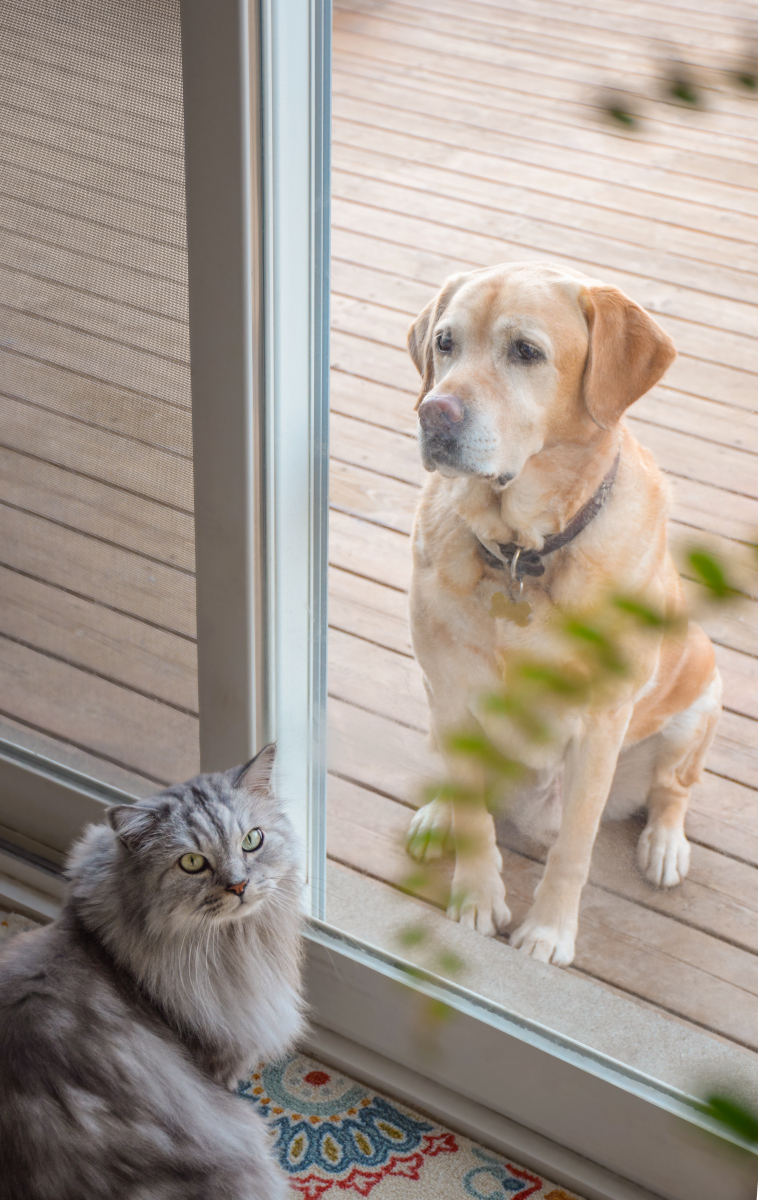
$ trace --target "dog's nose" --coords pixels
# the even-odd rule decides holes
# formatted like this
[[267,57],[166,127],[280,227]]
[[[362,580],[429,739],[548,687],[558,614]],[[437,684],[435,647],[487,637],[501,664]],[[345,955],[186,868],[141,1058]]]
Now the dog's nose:
[[236,894],[241,897],[244,894],[247,884],[246,880],[227,884],[226,890]]
[[464,406],[456,396],[448,395],[430,396],[423,400],[419,408],[419,418],[424,432],[447,432],[455,425],[460,423],[464,416]]

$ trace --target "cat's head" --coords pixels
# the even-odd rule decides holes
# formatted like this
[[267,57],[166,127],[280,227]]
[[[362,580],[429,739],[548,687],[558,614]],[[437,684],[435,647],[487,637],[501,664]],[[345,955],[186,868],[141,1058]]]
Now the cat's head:
[[90,831],[72,854],[69,871],[75,880],[93,851],[103,847],[103,837],[116,838],[126,895],[140,898],[138,907],[174,930],[187,929],[196,921],[206,925],[243,920],[260,910],[284,884],[291,899],[298,879],[298,851],[291,825],[269,787],[276,749],[269,745],[244,767],[196,777],[132,805],[113,805],[105,815],[113,833],[102,827]]

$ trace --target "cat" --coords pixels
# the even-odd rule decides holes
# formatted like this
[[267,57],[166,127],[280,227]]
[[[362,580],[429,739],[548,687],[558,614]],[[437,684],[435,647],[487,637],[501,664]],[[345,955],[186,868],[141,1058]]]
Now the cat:
[[275,750],[269,746],[244,768],[198,777],[136,804],[111,806],[105,824],[90,826],[72,851],[67,867],[69,890],[61,917],[50,926],[12,938],[0,957],[0,1156],[5,1200],[273,1200],[289,1195],[285,1177],[273,1160],[266,1126],[247,1101],[230,1093],[243,1073],[260,1060],[281,1058],[303,1029],[300,981],[301,932],[299,855],[292,827],[269,788]]

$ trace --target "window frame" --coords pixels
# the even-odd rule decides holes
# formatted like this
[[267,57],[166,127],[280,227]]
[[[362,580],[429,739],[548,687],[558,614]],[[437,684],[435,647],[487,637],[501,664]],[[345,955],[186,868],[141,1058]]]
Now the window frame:
[[[306,934],[306,980],[313,1021],[309,1044],[326,1058],[538,1169],[560,1174],[560,1181],[591,1198],[691,1200],[708,1194],[735,1200],[754,1195],[757,1159],[737,1140],[718,1134],[689,1098],[436,977],[422,972],[412,988],[397,958],[358,942],[323,922],[325,893],[329,232],[330,3],[317,0],[180,0],[182,22],[196,527],[201,769],[212,770],[245,760],[275,737],[279,746],[279,789],[291,803],[304,848],[310,926]],[[51,848],[61,852],[86,822],[101,819],[104,806],[130,796],[6,742],[0,748],[1,896],[49,918],[60,896],[59,867],[39,853],[34,831],[47,829]],[[456,1012],[456,1022],[431,1060],[415,1040],[418,993],[443,1000]]]
[[329,225],[320,206],[329,193],[329,129],[330,7],[315,0],[206,3],[202,0],[181,0],[195,501],[201,769],[214,770],[248,759],[270,740],[278,744],[277,787],[290,804],[303,841],[308,910],[317,917],[324,912],[327,522],[328,510]]

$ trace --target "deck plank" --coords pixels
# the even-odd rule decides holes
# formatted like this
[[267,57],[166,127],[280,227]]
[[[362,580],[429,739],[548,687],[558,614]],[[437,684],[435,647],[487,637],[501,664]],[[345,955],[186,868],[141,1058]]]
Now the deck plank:
[[[391,62],[396,68],[415,67],[420,58],[433,58],[436,72],[470,81],[478,79],[495,86],[507,71],[512,86],[518,80],[523,92],[537,91],[557,104],[574,102],[585,97],[587,88],[599,88],[604,81],[592,68],[568,58],[551,57],[547,64],[534,47],[514,49],[469,37],[455,37],[426,26],[396,19],[393,14],[360,14],[342,9],[336,25],[335,48],[338,53],[363,55]],[[755,187],[758,173],[754,167],[741,175],[742,163],[722,163],[719,155],[673,146],[659,156],[671,171],[696,175],[705,179]],[[721,124],[741,131],[747,126],[737,104],[721,97]],[[634,91],[649,86],[648,78],[626,71],[616,63],[617,77]]]
[[[40,311],[50,320],[84,329],[117,345],[159,358],[189,364],[189,342],[186,321],[179,317],[165,317],[146,306],[146,275],[99,262],[86,253],[72,255],[40,242],[12,237],[0,231],[0,291],[13,307],[31,312]],[[136,285],[125,298],[112,299],[120,278],[128,274],[136,279]],[[72,291],[72,281],[77,283],[78,291]]]
[[[509,222],[525,240],[535,238],[535,222],[563,229],[568,251],[573,241],[572,231],[579,230],[584,240],[589,225],[596,236],[587,240],[586,254],[596,261],[638,273],[640,251],[644,252],[651,278],[680,285],[717,289],[716,293],[755,303],[758,286],[752,273],[758,265],[758,250],[750,244],[736,243],[731,249],[742,265],[738,268],[724,267],[725,240],[715,235],[673,225],[664,227],[653,218],[620,213],[582,197],[574,199],[557,188],[550,192],[528,187],[522,178],[514,182],[512,167],[494,156],[479,155],[472,149],[452,152],[440,143],[450,125],[438,119],[426,138],[422,129],[407,133],[407,123],[398,109],[389,118],[385,110],[351,99],[336,103],[335,158],[341,172],[359,174],[367,180],[406,184],[413,192],[426,191],[431,195],[509,214]],[[433,203],[430,214],[438,209]]]
[[[191,514],[193,507],[192,463],[186,458],[142,439],[121,436],[120,432],[103,429],[73,417],[63,416],[44,408],[38,408],[0,393],[0,440],[7,448],[45,460],[100,481]],[[138,399],[136,416],[140,418],[147,406],[164,426],[173,426],[177,411],[165,406],[156,414],[153,406],[142,405]],[[114,393],[113,398],[120,407],[114,414],[114,420],[128,425],[129,393]],[[88,379],[75,395],[78,402],[83,391],[96,405],[97,391]],[[107,403],[100,410],[107,410]]]
[[155,628],[141,621],[17,572],[0,567],[0,635],[9,636],[71,665],[197,716],[197,656],[195,642]]
[[[49,173],[41,173],[30,166],[30,157],[17,142],[4,140],[0,133],[0,160],[2,176],[3,211],[8,213],[5,223],[7,235],[31,242],[38,241],[57,249],[80,253],[105,262],[133,268],[143,276],[149,273],[180,283],[186,280],[186,243],[184,223],[177,214],[158,209],[147,211],[142,203],[121,198],[117,206],[112,196],[89,188],[74,179],[59,178]],[[176,302],[186,303],[186,296],[178,292]]]
[[3,304],[0,308],[2,323],[9,342],[17,351],[37,360],[82,374],[109,386],[119,386],[152,398],[187,407],[190,402],[189,364],[159,358],[124,344],[115,344],[100,336]]
[[195,609],[195,583],[192,575],[66,528],[54,522],[0,503],[0,564],[10,569],[53,584],[58,587],[174,633],[193,638],[196,632]]
[[[469,80],[458,73],[451,143],[457,145],[457,125],[475,129],[479,145],[498,146],[516,169],[544,168],[572,189],[607,182],[625,198],[616,205],[622,214],[631,203],[636,211],[648,211],[648,204],[661,201],[661,220],[674,217],[677,223],[707,230],[709,215],[715,229],[727,236],[754,236],[755,212],[736,197],[737,208],[724,203],[735,198],[733,188],[728,191],[701,179],[696,201],[686,185],[687,174],[664,167],[668,148],[687,142],[696,149],[703,144],[702,131],[688,129],[677,110],[667,109],[676,121],[673,129],[654,112],[655,132],[648,132],[644,145],[635,134],[607,126],[589,94],[557,107],[549,96],[513,87],[509,78]],[[364,100],[369,94],[377,103],[392,108],[399,103],[422,118],[438,116],[443,99],[449,101],[450,85],[443,66],[424,61],[398,66],[383,55],[383,46],[364,43],[363,54],[341,54],[339,38],[335,46],[335,86],[339,95]]]
[[[67,417],[92,429],[109,431],[158,452],[166,451],[180,458],[191,459],[191,413],[137,393],[117,384],[108,385],[85,374],[77,374],[63,368],[22,355],[0,345],[0,393],[11,405],[20,402],[26,405],[27,424],[45,430],[49,419],[44,413],[53,414],[52,419]],[[38,431],[23,433],[24,424],[20,415],[15,423],[15,434],[20,446],[25,446],[30,437],[38,436]],[[4,411],[3,432],[13,420],[10,406]],[[115,442],[110,442],[110,453],[116,453]],[[170,471],[157,471],[156,476],[169,475]],[[31,406],[41,409],[42,413],[30,411]]]
[[[753,1017],[758,985],[758,958],[753,952],[725,942],[707,931],[628,900],[625,896],[592,882],[584,890],[575,968],[640,998],[659,1005],[705,1028],[721,1032],[752,1049],[758,1048]],[[394,886],[407,887],[412,881],[411,866],[401,847],[409,816],[405,808],[379,795],[371,794],[345,780],[330,779],[328,845],[330,856]],[[501,844],[505,858],[504,871],[515,927],[526,911],[541,871],[541,865]],[[710,895],[714,862],[707,853],[696,855],[686,908],[689,916],[718,923],[726,916],[730,905],[719,906]],[[747,937],[755,938],[748,911],[736,904],[733,915],[739,915]],[[441,890],[431,871],[426,894],[436,900]],[[754,898],[758,871],[748,867],[749,889]],[[372,838],[362,836],[367,813],[371,814]],[[601,877],[615,865],[613,861],[596,868]],[[658,893],[661,904],[673,904],[675,893],[668,898]]]
[[2,713],[102,757],[106,760],[162,783],[190,777],[199,770],[198,719],[103,679],[0,636],[0,670],[3,680]]
[[0,445],[0,493],[4,502],[33,514],[54,520],[68,527],[155,560],[190,572],[194,571],[194,525],[191,514],[102,483],[76,471],[62,469],[49,460],[45,461],[27,454],[19,454]]

